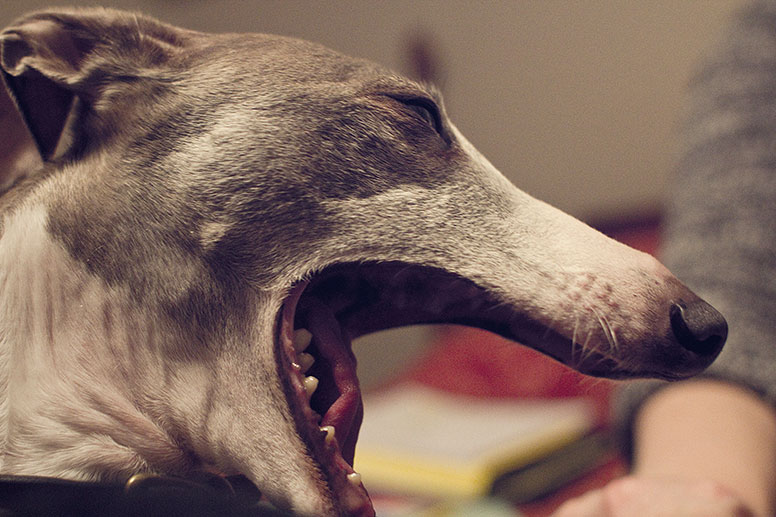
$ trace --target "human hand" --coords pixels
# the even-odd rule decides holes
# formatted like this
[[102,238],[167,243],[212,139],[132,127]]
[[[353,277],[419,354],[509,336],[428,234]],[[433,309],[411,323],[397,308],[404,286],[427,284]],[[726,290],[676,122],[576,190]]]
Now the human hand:
[[655,479],[633,476],[628,476],[613,481],[601,489],[594,490],[584,495],[565,502],[551,517],[744,517],[750,517],[754,515],[734,493],[717,482],[704,480]]

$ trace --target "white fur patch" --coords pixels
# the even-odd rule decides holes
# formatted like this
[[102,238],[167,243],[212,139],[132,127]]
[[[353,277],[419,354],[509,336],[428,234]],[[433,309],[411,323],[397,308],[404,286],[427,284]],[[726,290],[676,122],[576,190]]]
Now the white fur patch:
[[16,474],[51,475],[73,478],[98,477],[101,472],[128,473],[148,468],[142,456],[164,456],[168,462],[186,462],[169,436],[131,403],[132,382],[123,366],[126,361],[151,362],[146,347],[137,348],[138,355],[132,358],[132,341],[145,337],[134,333],[132,308],[122,293],[111,289],[69,256],[65,250],[46,230],[46,210],[40,206],[26,206],[6,218],[0,244],[0,327],[2,338],[0,353],[1,404],[0,433],[3,442],[2,471]]

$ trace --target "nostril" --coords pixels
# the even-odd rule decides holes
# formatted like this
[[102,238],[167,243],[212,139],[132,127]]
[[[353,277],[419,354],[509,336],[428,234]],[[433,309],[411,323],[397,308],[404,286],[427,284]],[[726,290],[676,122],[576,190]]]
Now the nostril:
[[684,348],[701,355],[710,355],[718,353],[726,339],[728,330],[727,323],[723,316],[710,305],[702,300],[689,303],[679,302],[672,305],[669,312],[672,331],[679,342]]

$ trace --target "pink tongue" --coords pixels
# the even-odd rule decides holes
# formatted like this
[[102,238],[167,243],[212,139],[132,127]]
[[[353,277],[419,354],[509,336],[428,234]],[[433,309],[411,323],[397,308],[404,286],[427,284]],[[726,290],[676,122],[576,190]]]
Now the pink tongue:
[[343,458],[352,466],[355,447],[363,414],[361,395],[356,374],[356,360],[352,352],[350,340],[343,333],[341,327],[331,311],[325,304],[312,300],[307,300],[304,309],[307,328],[313,334],[318,362],[327,362],[331,374],[320,379],[319,392],[313,397],[320,398],[332,404],[322,417],[321,426],[335,426],[337,439]]

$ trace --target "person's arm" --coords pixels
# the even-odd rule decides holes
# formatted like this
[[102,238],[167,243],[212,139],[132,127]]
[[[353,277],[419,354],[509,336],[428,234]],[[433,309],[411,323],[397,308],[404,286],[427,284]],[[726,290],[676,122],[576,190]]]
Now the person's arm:
[[649,398],[638,412],[635,423],[635,462],[632,474],[566,503],[557,511],[554,517],[652,517],[674,515],[693,517],[743,517],[752,515],[765,517],[776,515],[773,492],[776,485],[776,415],[771,406],[749,391],[728,383],[712,380],[700,380],[679,383],[666,387]]
[[712,380],[701,380],[675,384],[660,391],[647,400],[636,418],[635,427],[634,476],[642,478],[704,480],[714,481],[733,492],[757,515],[769,516],[776,515],[774,492],[776,488],[776,414],[771,406],[752,393],[735,385]]

